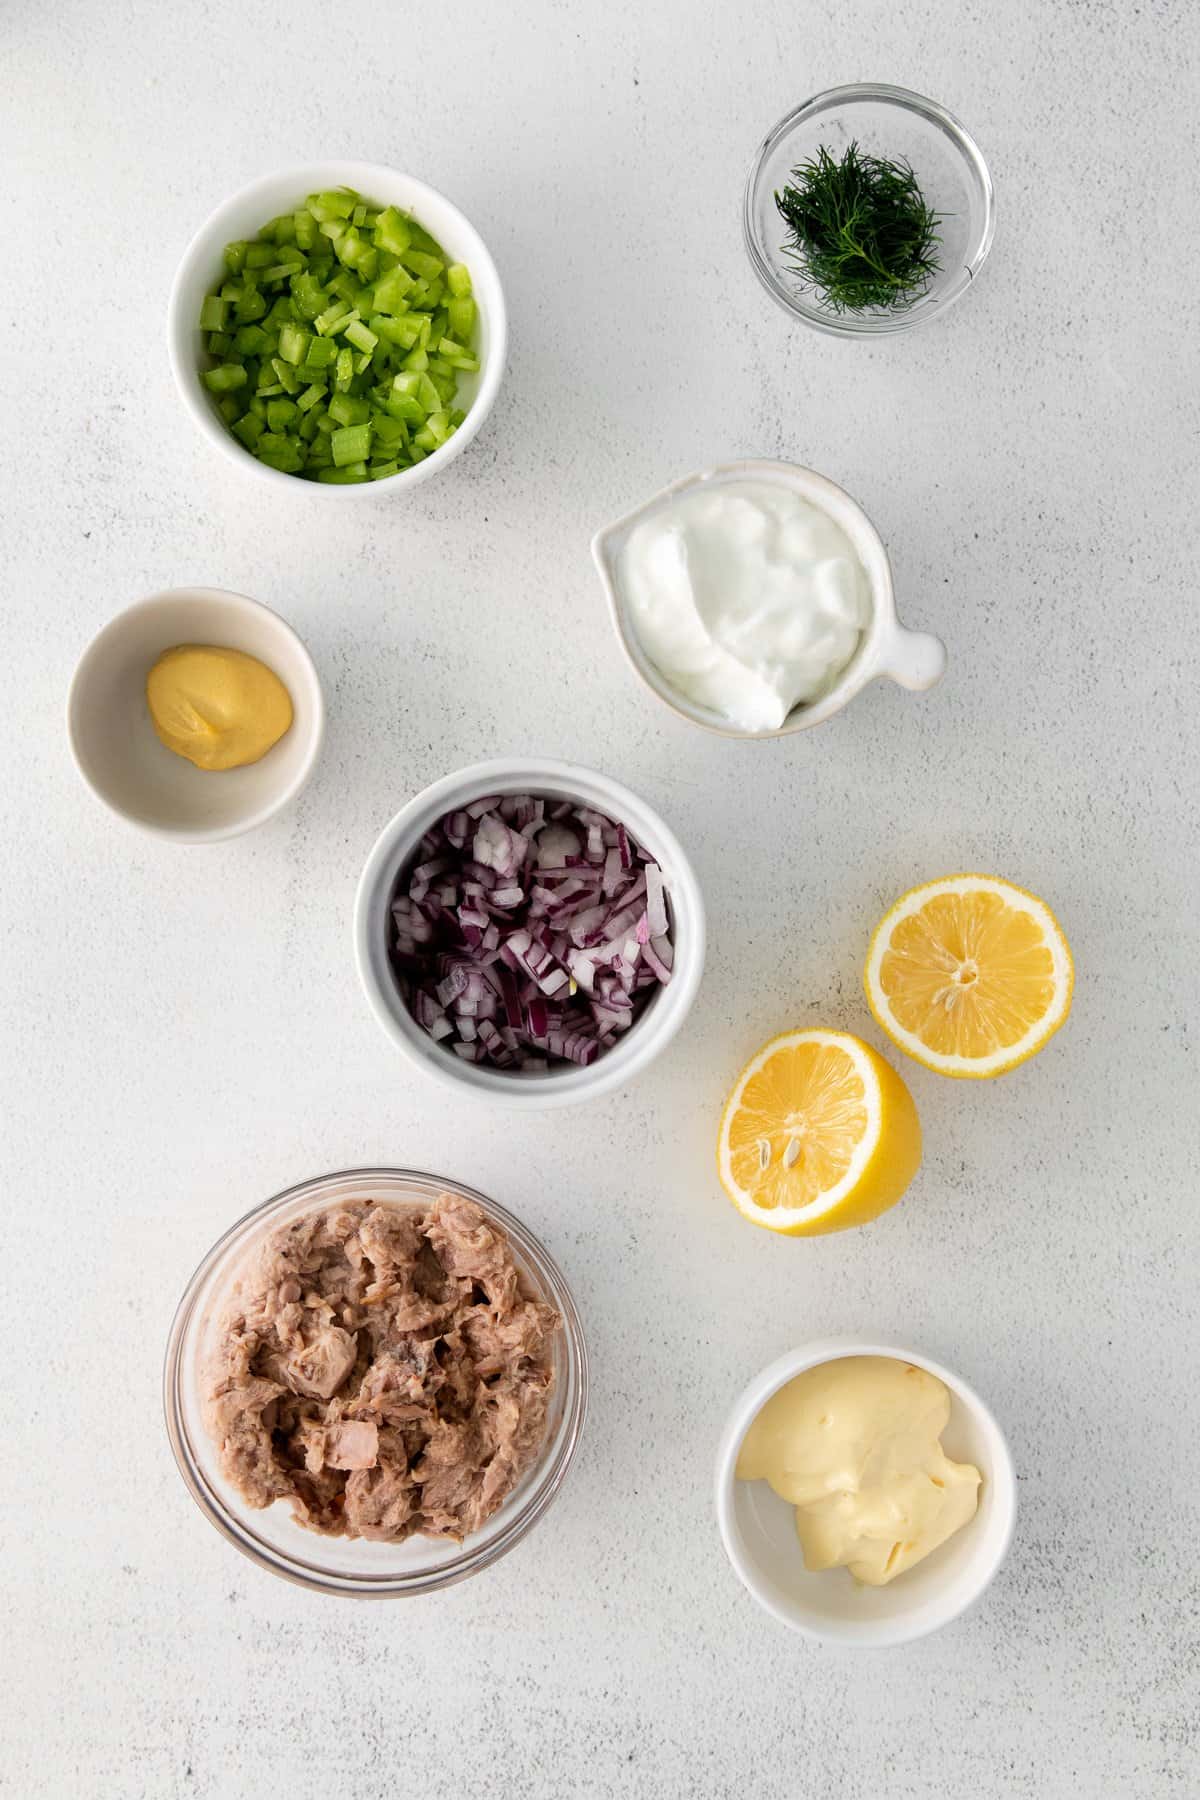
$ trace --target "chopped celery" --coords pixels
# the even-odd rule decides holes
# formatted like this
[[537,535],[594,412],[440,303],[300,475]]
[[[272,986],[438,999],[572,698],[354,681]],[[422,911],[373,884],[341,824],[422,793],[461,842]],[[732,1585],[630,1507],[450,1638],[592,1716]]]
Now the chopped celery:
[[374,301],[376,310],[383,313],[398,314],[407,310],[406,296],[411,290],[414,284],[411,277],[400,266],[382,276],[375,284]]
[[462,297],[454,296],[451,289],[452,296],[447,303],[449,334],[463,344],[467,343],[474,328],[475,318],[475,302],[470,296]]
[[246,368],[240,364],[226,363],[204,372],[203,379],[209,390],[218,393],[223,393],[244,385],[248,378]]
[[379,216],[375,232],[375,241],[380,248],[393,255],[403,255],[408,249],[412,241],[411,223],[394,206],[388,206]]
[[332,434],[331,445],[334,463],[341,467],[363,460],[369,454],[372,428],[369,422],[343,427]]
[[431,282],[441,275],[445,265],[439,258],[414,249],[410,249],[403,254],[402,260],[405,266],[418,276]]
[[439,348],[441,356],[461,370],[468,372],[478,370],[480,366],[478,359],[471,350],[449,338],[442,338]]
[[246,325],[240,327],[234,335],[233,342],[234,348],[242,357],[257,356],[262,354],[273,341],[259,325]]
[[332,272],[328,279],[327,285],[331,295],[339,297],[350,307],[355,307],[362,289],[356,275],[345,266]]
[[351,344],[361,351],[373,352],[379,341],[378,337],[362,322],[361,318],[357,318],[350,325],[342,327],[342,333]]
[[403,422],[392,418],[386,414],[379,413],[374,416],[374,438],[379,445],[392,446],[405,442],[407,435]]
[[312,341],[311,335],[297,324],[284,324],[281,328],[279,336],[279,354],[284,361],[296,366],[305,360],[309,345]]
[[370,328],[378,338],[384,338],[388,343],[408,347],[408,334],[404,319],[390,318],[380,313],[373,313],[369,322]]
[[349,484],[364,481],[368,478],[367,464],[363,459],[347,465],[322,468],[318,473],[318,480],[326,483]]
[[271,399],[267,408],[267,421],[269,429],[272,433],[282,433],[299,417],[296,405],[290,398]]
[[445,444],[466,416],[455,403],[460,378],[478,369],[476,304],[465,265],[449,261],[438,241],[396,206],[379,207],[349,189],[325,191],[267,222],[255,237],[226,246],[223,277],[203,299],[198,322],[211,363],[201,374],[218,410],[237,441],[269,467],[314,480],[343,483],[385,479],[421,461]]
[[355,228],[351,227],[342,233],[335,245],[335,250],[339,260],[349,268],[355,268],[368,248]]
[[301,318],[311,322],[324,310],[326,302],[324,289],[311,272],[307,270],[295,277],[291,285],[293,303]]
[[267,308],[266,300],[256,288],[248,287],[234,306],[235,317],[238,323],[248,323],[256,321],[265,315]]
[[271,367],[278,382],[286,393],[291,394],[297,393],[302,385],[294,368],[278,356],[272,356],[271,361]]
[[338,322],[348,315],[351,309],[346,301],[339,298],[315,319],[316,331],[323,336],[329,336],[336,329]]
[[283,451],[264,450],[260,444],[255,453],[260,461],[281,472],[291,474],[300,474],[304,468],[304,458],[298,447],[288,443]]
[[310,197],[307,203],[308,209],[319,222],[326,222],[336,219],[345,220],[351,217],[358,197],[348,190],[341,190],[325,191]]
[[239,438],[247,448],[253,450],[264,430],[263,422],[250,413],[246,413],[232,425],[233,434]]
[[368,422],[370,415],[370,406],[366,399],[346,394],[335,394],[330,400],[328,406],[329,415],[340,426],[351,426]]

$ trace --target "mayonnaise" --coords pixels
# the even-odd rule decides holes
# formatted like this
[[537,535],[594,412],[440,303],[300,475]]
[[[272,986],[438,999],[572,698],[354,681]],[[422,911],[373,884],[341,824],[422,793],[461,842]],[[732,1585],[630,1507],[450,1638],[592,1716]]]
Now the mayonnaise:
[[744,1438],[735,1471],[741,1480],[765,1479],[779,1496],[793,1504],[806,1568],[816,1571],[844,1565],[863,1584],[884,1585],[928,1555],[975,1516],[981,1476],[973,1466],[949,1461],[939,1441],[950,1415],[950,1394],[942,1382],[926,1371],[894,1358],[847,1357],[808,1369],[776,1392],[757,1415]]
[[796,704],[815,700],[830,688],[852,657],[872,614],[868,578],[846,532],[829,515],[791,489],[763,481],[735,481],[694,488],[671,499],[635,526],[619,556],[618,577],[642,649],[669,684],[682,694],[749,730],[776,729]]
[[259,760],[292,727],[293,711],[290,695],[280,678],[258,659],[242,651],[212,646],[182,645],[166,651],[149,670],[146,683],[147,702],[155,731],[166,747],[207,771],[225,771]]

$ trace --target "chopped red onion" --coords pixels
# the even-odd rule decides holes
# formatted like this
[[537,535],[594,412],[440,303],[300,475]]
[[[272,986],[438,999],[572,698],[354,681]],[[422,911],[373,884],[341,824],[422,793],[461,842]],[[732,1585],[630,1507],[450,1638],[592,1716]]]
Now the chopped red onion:
[[639,847],[625,827],[593,809],[527,795],[490,796],[447,814],[422,839],[412,868],[401,875],[392,903],[391,953],[398,984],[417,1024],[464,1061],[527,1074],[566,1062],[586,1068],[630,1029],[659,986],[670,980],[673,961],[669,903],[663,871]]

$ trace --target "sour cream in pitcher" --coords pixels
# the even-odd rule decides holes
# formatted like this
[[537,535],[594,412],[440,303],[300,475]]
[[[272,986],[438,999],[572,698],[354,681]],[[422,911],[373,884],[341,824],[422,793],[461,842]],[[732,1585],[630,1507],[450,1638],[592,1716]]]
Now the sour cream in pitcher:
[[692,489],[673,498],[634,527],[621,553],[619,576],[642,649],[668,683],[684,695],[747,730],[769,730],[781,726],[794,705],[816,701],[833,686],[854,655],[872,612],[868,577],[845,530],[821,508],[782,485],[745,480]]

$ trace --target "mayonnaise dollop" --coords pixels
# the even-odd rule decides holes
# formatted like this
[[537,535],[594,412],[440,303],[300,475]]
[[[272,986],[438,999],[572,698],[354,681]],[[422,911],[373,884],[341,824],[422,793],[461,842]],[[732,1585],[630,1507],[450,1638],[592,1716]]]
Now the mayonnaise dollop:
[[939,1442],[951,1414],[948,1388],[929,1372],[891,1357],[846,1357],[808,1369],[776,1392],[758,1413],[744,1438],[735,1471],[741,1480],[763,1479],[796,1509],[796,1523],[806,1567],[814,1571],[845,1565],[862,1584],[885,1585],[935,1550],[975,1515],[981,1476],[973,1466],[949,1461]]
[[642,520],[630,534],[619,556],[618,578],[644,652],[671,686],[747,730],[776,729],[796,704],[816,700],[830,688],[851,659],[870,618],[869,580],[847,534],[830,515],[788,488],[766,482],[735,481],[684,491]]

